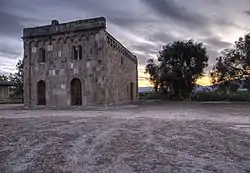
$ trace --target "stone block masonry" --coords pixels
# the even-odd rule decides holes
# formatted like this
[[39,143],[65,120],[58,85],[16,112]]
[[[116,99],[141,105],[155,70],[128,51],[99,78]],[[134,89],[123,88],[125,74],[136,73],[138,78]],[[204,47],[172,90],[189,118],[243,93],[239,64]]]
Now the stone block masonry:
[[106,19],[103,17],[91,19],[81,20],[61,24],[54,19],[50,25],[42,26],[31,28],[25,28],[23,31],[24,53],[24,99],[25,105],[33,107],[42,106],[57,108],[69,108],[73,106],[82,107],[87,106],[110,105],[122,104],[137,101],[138,99],[138,83],[137,58],[111,35],[106,30]]

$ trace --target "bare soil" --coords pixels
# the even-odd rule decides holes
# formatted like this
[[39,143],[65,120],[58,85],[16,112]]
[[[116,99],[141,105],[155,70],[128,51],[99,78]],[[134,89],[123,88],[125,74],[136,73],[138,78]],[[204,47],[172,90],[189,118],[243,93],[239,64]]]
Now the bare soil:
[[72,172],[76,173],[93,172],[110,173],[155,172],[159,173],[172,172],[197,172],[208,173],[212,172],[231,173],[250,173],[250,104],[214,103],[170,103],[162,104],[133,105],[108,108],[102,108],[90,110],[38,110],[26,110],[21,107],[5,106],[0,105],[0,172],[7,173],[17,172],[32,173],[49,173]]

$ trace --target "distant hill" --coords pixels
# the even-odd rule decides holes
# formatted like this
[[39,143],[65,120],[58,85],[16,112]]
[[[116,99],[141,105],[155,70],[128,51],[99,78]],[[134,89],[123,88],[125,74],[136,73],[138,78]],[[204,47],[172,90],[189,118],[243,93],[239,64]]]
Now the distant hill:
[[206,86],[196,85],[194,91],[195,92],[206,91],[210,91],[214,90],[214,85]]
[[154,90],[153,87],[139,87],[139,93],[149,92]]
[[[195,86],[194,92],[198,92],[206,90],[207,91],[209,91],[214,90],[213,85],[209,86],[206,86],[196,85],[196,88]],[[154,91],[154,88],[152,87],[139,87],[139,93],[150,92],[150,91]]]

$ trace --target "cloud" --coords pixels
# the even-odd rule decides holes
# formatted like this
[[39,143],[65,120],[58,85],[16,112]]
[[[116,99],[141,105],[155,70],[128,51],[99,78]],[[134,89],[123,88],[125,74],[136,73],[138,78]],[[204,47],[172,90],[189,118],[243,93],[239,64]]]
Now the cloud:
[[247,10],[243,12],[245,13],[245,14],[250,16],[250,10]]
[[203,40],[207,45],[208,45],[213,47],[217,49],[228,48],[232,46],[232,43],[224,41],[217,37],[210,37]]
[[144,17],[138,17],[132,16],[127,13],[119,13],[119,15],[111,15],[107,16],[108,21],[112,22],[112,23],[121,27],[125,27],[129,29],[143,25],[145,25],[149,23],[153,23],[157,24],[157,20],[152,19]]
[[21,36],[22,34],[22,30],[25,26],[26,23],[38,22],[41,21],[31,17],[23,17],[10,12],[7,12],[7,9],[1,9],[0,7],[0,26],[1,24],[0,31],[0,36],[8,37],[16,37],[16,38]]
[[210,65],[214,65],[216,62],[216,58],[220,55],[220,51],[216,50],[215,51],[212,47],[211,49],[208,45],[207,49],[208,47],[207,52],[209,56],[208,64]]
[[19,59],[9,58],[11,57],[2,56],[4,55],[0,53],[1,64],[0,69],[0,74],[6,74],[4,75],[15,72],[16,70],[15,66],[18,60]]
[[161,43],[161,47],[162,46],[169,43],[174,41],[175,40],[181,39],[176,36],[174,36],[174,34],[168,31],[156,31],[151,33],[146,37],[150,40],[153,41],[158,41],[156,42]]
[[5,13],[7,12],[0,11],[0,25],[1,23],[0,31],[0,35],[3,36],[9,35],[14,36],[20,36],[22,32],[22,28],[25,27],[22,25],[22,21],[26,19],[23,18],[12,14]]
[[[207,1],[193,0],[186,1],[180,0],[107,0],[103,1],[95,0],[75,0],[71,1],[67,0],[45,0],[41,1],[37,0],[24,0],[20,1],[14,0],[1,0],[0,11],[0,69],[10,70],[6,69],[15,65],[17,59],[22,57],[22,42],[21,37],[23,28],[49,24],[51,20],[56,19],[62,22],[100,16],[106,17],[107,21],[107,30],[113,35],[130,50],[136,54],[140,63],[139,65],[144,68],[148,58],[157,56],[158,52],[164,44],[177,40],[193,39],[196,41],[203,41],[207,47],[208,52],[211,57],[209,61],[212,65],[218,55],[220,50],[224,48],[230,47],[230,44],[244,34],[248,24],[250,11],[245,9],[249,4],[249,0],[243,0],[239,3],[233,0],[211,0]],[[2,65],[9,58],[9,63]]]
[[[196,0],[192,0],[184,2],[179,0],[140,0],[144,5],[148,7],[151,12],[160,18],[164,22],[169,24],[168,28],[176,29],[183,32],[186,36],[189,35],[192,37],[196,37],[197,35],[201,35],[214,36],[215,30],[219,30],[227,28],[232,28],[244,29],[243,27],[238,25],[236,22],[231,20],[229,14],[220,15],[215,12],[211,8],[210,11],[205,11],[210,9],[215,3],[216,6],[220,5],[219,7],[225,6],[225,4],[221,2],[222,3],[216,3],[208,1],[202,3]],[[228,15],[228,17],[224,16],[224,15]]]
[[177,22],[181,22],[188,26],[193,27],[201,26],[205,26],[206,25],[206,21],[207,19],[203,16],[199,15],[194,12],[189,11],[187,8],[176,3],[176,1],[170,0],[141,0],[142,2],[148,6],[156,13],[160,16],[163,17],[167,17]]
[[8,38],[3,39],[3,40],[4,41],[0,40],[0,53],[3,55],[7,54],[6,55],[6,56],[11,57],[16,56],[20,56],[22,52],[22,48],[20,43],[16,41],[15,43],[13,40],[12,40],[8,42],[3,42]]

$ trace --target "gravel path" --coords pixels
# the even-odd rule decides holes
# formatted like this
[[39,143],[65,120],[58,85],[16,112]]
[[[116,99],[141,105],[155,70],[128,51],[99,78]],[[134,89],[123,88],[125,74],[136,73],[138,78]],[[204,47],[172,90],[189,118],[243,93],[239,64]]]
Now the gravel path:
[[5,109],[0,110],[0,172],[7,173],[17,172],[32,173],[37,173],[44,172],[48,173],[67,172],[81,173],[86,172],[117,173],[148,172],[201,172],[207,173],[214,172],[237,173],[250,173],[250,105],[246,104],[215,104],[195,103],[191,104],[181,103],[167,103],[169,104],[131,106],[127,106],[104,110],[74,111],[34,110],[15,110],[12,106],[11,110]]

